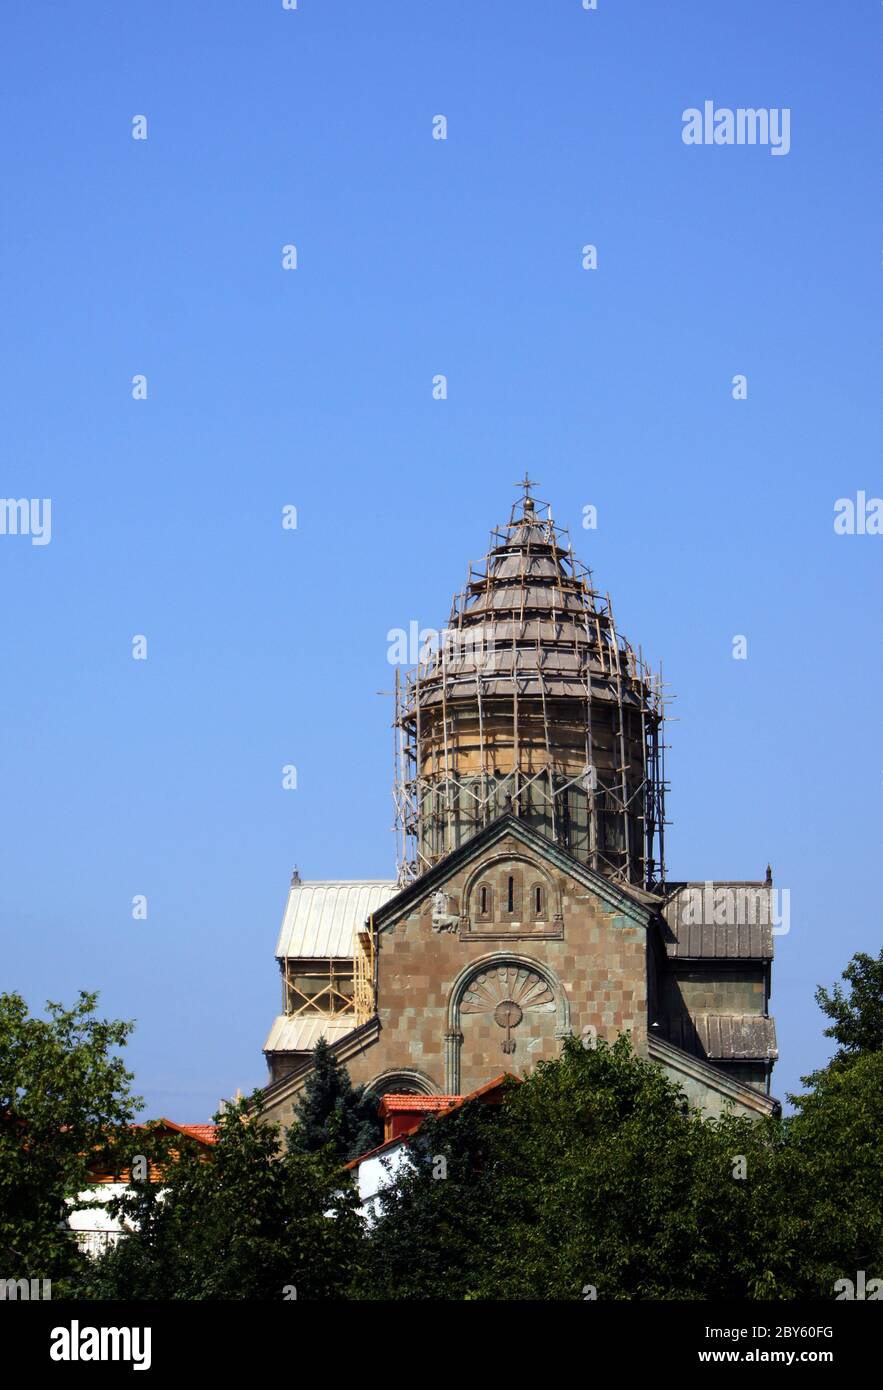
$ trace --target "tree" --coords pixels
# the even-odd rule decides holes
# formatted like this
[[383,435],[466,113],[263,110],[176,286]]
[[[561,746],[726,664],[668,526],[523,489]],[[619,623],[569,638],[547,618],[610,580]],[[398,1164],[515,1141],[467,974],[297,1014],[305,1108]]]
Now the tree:
[[90,1169],[99,1155],[110,1168],[117,1165],[131,1134],[129,1127],[142,1102],[129,1091],[133,1078],[114,1051],[125,1046],[133,1024],[96,1018],[97,995],[81,992],[72,1010],[49,1001],[46,1020],[30,1016],[25,1000],[17,993],[0,994],[0,1273],[5,1278],[52,1279],[54,1296],[61,1296],[86,1265],[67,1226],[68,1202],[90,1185]]
[[312,1053],[312,1068],[301,1095],[295,1103],[295,1121],[288,1133],[287,1140],[290,1151],[298,1153],[315,1153],[329,1146],[339,1158],[350,1159],[368,1151],[382,1141],[383,1133],[379,1119],[377,1098],[363,1087],[353,1087],[346,1067],[337,1060],[326,1040],[320,1038]]
[[825,1029],[825,1036],[834,1038],[840,1045],[840,1050],[834,1055],[837,1062],[849,1061],[865,1053],[880,1052],[883,1048],[883,949],[877,958],[861,952],[854,955],[841,977],[851,986],[849,995],[836,983],[831,994],[821,986],[817,989],[815,997],[819,1006],[832,1021],[832,1025]]
[[119,1200],[118,1208],[134,1230],[101,1258],[87,1290],[91,1297],[142,1300],[268,1300],[340,1298],[357,1264],[362,1229],[354,1189],[329,1151],[306,1154],[282,1151],[278,1127],[260,1120],[260,1091],[216,1114],[217,1142],[209,1148],[182,1141],[169,1153],[160,1182],[132,1184],[132,1192]]
[[789,1261],[798,1272],[805,1296],[832,1298],[833,1283],[839,1278],[855,1278],[860,1269],[869,1277],[883,1278],[883,1171],[880,1164],[880,1145],[883,1134],[883,1050],[861,1054],[846,1064],[834,1060],[827,1068],[804,1079],[811,1087],[805,1094],[790,1097],[797,1111],[785,1121],[787,1171],[783,1172],[790,1233]]
[[840,1045],[827,1067],[801,1078],[806,1091],[789,1097],[795,1113],[785,1121],[787,1175],[783,1179],[788,1195],[791,1240],[790,1257],[809,1296],[830,1298],[835,1280],[855,1277],[860,1269],[869,1277],[883,1277],[883,1175],[878,1158],[883,1126],[883,950],[877,959],[863,952],[854,955],[841,976],[851,986],[848,996],[838,983],[830,993],[820,985],[814,998],[832,1023],[824,1032]]
[[363,1296],[375,1298],[581,1299],[585,1297],[643,1299],[789,1297],[793,1286],[780,1279],[768,1256],[779,1240],[779,1125],[735,1117],[712,1120],[689,1108],[682,1092],[655,1066],[635,1056],[626,1037],[609,1046],[602,1041],[589,1050],[570,1038],[560,1059],[542,1063],[496,1107],[467,1103],[452,1115],[426,1123],[412,1148],[413,1162],[382,1196],[382,1216],[368,1237]]

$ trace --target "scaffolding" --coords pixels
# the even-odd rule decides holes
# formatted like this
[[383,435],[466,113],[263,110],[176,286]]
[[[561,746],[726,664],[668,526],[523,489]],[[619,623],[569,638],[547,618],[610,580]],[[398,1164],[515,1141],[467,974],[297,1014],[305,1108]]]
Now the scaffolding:
[[611,599],[595,590],[591,571],[575,558],[568,533],[554,524],[549,504],[534,500],[527,478],[507,526],[492,533],[490,549],[479,566],[470,565],[466,585],[453,601],[449,625],[402,680],[396,672],[395,800],[400,884],[410,882],[501,814],[509,810],[594,869],[615,880],[657,890],[664,884],[664,686],[617,629]]
[[281,961],[284,991],[284,1011],[287,1017],[297,1017],[308,1014],[320,1014],[332,1016],[354,1012],[354,998],[355,988],[353,963],[347,958],[286,958]]

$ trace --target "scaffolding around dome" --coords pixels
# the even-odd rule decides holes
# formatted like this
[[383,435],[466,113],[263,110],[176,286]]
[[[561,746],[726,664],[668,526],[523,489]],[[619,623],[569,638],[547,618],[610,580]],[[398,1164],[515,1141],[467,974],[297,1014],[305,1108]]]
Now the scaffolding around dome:
[[595,591],[591,571],[574,556],[568,533],[554,524],[549,504],[534,500],[528,478],[507,526],[491,533],[491,547],[479,566],[470,565],[465,589],[454,598],[449,624],[423,651],[417,667],[396,679],[396,754],[395,797],[400,884],[412,881],[502,813],[511,811],[595,870],[615,880],[656,891],[664,884],[664,704],[662,676],[652,674],[641,656],[617,630],[610,596]]

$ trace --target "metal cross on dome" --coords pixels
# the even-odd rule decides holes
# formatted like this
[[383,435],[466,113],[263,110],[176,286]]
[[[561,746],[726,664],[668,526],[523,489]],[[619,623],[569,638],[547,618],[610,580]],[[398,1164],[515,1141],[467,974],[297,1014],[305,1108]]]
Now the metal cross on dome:
[[515,484],[524,490],[524,502],[530,499],[530,490],[539,485],[530,479],[526,469],[523,481],[522,480]]

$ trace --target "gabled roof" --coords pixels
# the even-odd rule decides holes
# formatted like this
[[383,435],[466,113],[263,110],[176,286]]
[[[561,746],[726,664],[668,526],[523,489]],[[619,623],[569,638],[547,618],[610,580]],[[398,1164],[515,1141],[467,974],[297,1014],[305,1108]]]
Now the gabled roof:
[[728,1074],[711,1060],[699,1057],[679,1047],[652,1030],[648,1038],[648,1056],[650,1061],[658,1063],[683,1086],[686,1081],[698,1082],[720,1096],[747,1111],[762,1115],[776,1114],[782,1109],[778,1100]]
[[[183,1125],[172,1121],[165,1117],[145,1123],[136,1123],[129,1126],[132,1131],[151,1130],[162,1130],[175,1134],[182,1134],[194,1140],[204,1147],[209,1147],[217,1143],[217,1126],[213,1124]],[[91,1181],[96,1185],[111,1185],[117,1183],[128,1183],[131,1179],[131,1172],[128,1167],[122,1168],[119,1172],[109,1171],[103,1167],[103,1155],[101,1155],[91,1173]],[[152,1160],[149,1165],[149,1181],[156,1182],[162,1178],[162,1171]]]
[[393,880],[331,880],[302,882],[296,879],[291,884],[275,953],[277,958],[309,958],[324,959],[353,957],[353,932],[362,928],[370,915],[395,894],[397,885]]
[[528,850],[554,864],[564,872],[593,890],[607,905],[609,909],[627,916],[637,925],[646,926],[661,904],[661,898],[636,886],[617,883],[591,869],[564,849],[511,813],[505,813],[451,852],[416,879],[385,901],[374,913],[375,926],[381,930],[413,904],[421,900],[451,875],[499,841],[511,835]]
[[184,1125],[180,1126],[182,1131],[201,1142],[207,1144],[217,1142],[217,1126],[213,1124],[197,1124],[195,1125]]
[[[179,1124],[161,1116],[161,1118],[153,1124],[170,1130],[183,1133],[203,1144],[214,1144],[217,1140],[217,1126],[211,1123],[201,1124]],[[145,1128],[145,1125],[138,1125],[137,1128]]]

